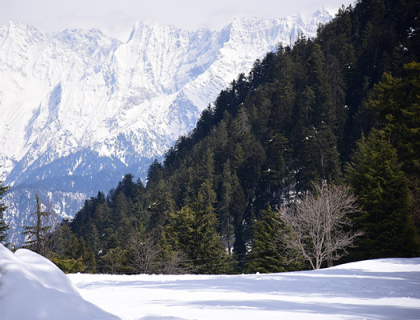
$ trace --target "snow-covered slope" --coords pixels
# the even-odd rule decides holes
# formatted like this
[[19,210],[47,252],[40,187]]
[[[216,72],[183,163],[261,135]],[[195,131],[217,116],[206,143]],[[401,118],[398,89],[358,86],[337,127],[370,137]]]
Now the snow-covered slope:
[[90,320],[94,319],[107,320],[117,320],[119,318],[104,311],[81,297],[77,289],[61,270],[56,267],[51,261],[35,253],[26,249],[20,249],[14,254],[10,251],[0,244],[0,319],[5,320],[36,320],[41,319],[50,320],[55,319],[66,320],[83,319]]
[[67,30],[49,35],[33,27],[12,22],[0,27],[0,166],[0,179],[14,187],[5,199],[10,208],[6,213],[6,220],[11,225],[12,241],[19,243],[17,235],[21,225],[29,223],[27,217],[34,207],[34,192],[38,192],[42,202],[52,202],[57,213],[62,216],[75,214],[85,198],[115,186],[124,174],[129,172],[143,179],[152,160],[161,156],[179,136],[192,130],[201,111],[216,98],[218,93],[242,72],[248,73],[255,60],[276,49],[278,43],[292,44],[300,33],[310,37],[315,36],[317,25],[331,19],[330,14],[322,8],[307,19],[299,15],[278,19],[238,18],[220,31],[198,30],[194,32],[185,31],[172,26],[137,22],[126,44],[109,37],[98,30]]

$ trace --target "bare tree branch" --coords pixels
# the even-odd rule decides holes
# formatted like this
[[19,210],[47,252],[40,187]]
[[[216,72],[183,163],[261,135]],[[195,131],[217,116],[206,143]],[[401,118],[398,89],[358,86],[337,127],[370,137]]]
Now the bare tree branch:
[[132,262],[131,264],[136,273],[144,273],[148,274],[156,272],[156,261],[158,257],[161,252],[161,250],[157,243],[153,238],[151,234],[143,236],[136,234],[131,239],[130,249],[132,256]]
[[187,256],[184,252],[176,251],[166,254],[165,255],[159,243],[157,234],[151,233],[143,235],[138,233],[131,238],[130,249],[131,263],[131,267],[136,273],[155,274],[159,273],[166,274],[181,274],[191,272],[193,271],[192,266],[184,262],[187,260]]
[[297,248],[303,256],[310,264],[313,269],[319,269],[324,261],[328,262],[328,266],[332,266],[334,260],[337,260],[347,254],[346,248],[353,246],[355,239],[364,233],[360,231],[354,232],[350,232],[352,224],[349,216],[355,213],[360,212],[360,208],[357,204],[357,199],[346,186],[330,186],[322,185],[316,186],[316,194],[307,194],[303,199],[296,202],[295,206],[287,209],[282,213],[282,217],[294,232],[294,238],[287,242],[290,248]]

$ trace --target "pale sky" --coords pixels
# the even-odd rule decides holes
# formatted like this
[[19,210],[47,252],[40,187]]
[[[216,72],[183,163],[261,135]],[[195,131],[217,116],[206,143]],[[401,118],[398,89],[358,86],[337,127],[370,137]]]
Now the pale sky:
[[249,16],[253,17],[280,18],[300,12],[310,14],[323,7],[335,13],[343,3],[346,7],[355,1],[345,0],[207,0],[202,1],[197,0],[65,0],[0,0],[0,26],[11,20],[33,25],[41,30],[49,32],[80,28],[88,29],[97,27],[110,36],[116,37],[123,41],[127,40],[135,21],[142,21],[157,22],[165,24],[171,24],[186,30],[195,30],[201,28],[208,28],[214,30],[220,30],[236,17]]

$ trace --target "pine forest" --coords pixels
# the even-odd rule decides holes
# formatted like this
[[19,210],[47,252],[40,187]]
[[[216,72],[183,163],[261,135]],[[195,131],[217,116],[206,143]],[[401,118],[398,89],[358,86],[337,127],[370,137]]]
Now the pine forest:
[[148,169],[147,180],[143,182],[129,173],[107,194],[100,192],[94,197],[88,199],[72,221],[62,221],[55,229],[47,228],[48,217],[39,217],[40,229],[46,231],[41,244],[33,236],[24,246],[41,252],[66,272],[137,273],[185,273],[218,274],[278,272],[321,268],[345,262],[387,257],[417,257],[420,253],[420,2],[413,0],[364,0],[340,9],[332,21],[320,26],[315,39],[300,38],[292,47],[280,43],[276,51],[255,62],[250,74],[240,74],[202,113],[193,132],[179,138],[174,146],[166,152],[162,162],[155,160]]

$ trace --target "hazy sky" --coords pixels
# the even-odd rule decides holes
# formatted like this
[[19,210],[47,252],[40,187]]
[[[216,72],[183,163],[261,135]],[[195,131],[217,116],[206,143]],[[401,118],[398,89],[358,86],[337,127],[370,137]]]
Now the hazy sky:
[[30,24],[44,31],[61,31],[68,28],[99,28],[107,34],[119,38],[123,41],[127,40],[130,30],[136,21],[148,21],[169,24],[188,30],[195,30],[199,28],[209,28],[213,30],[219,30],[224,26],[228,24],[236,17],[245,16],[279,18],[294,14],[298,12],[311,13],[322,7],[335,11],[343,4],[346,6],[355,1],[345,0],[201,0],[113,0],[0,0],[0,26],[12,20]]

